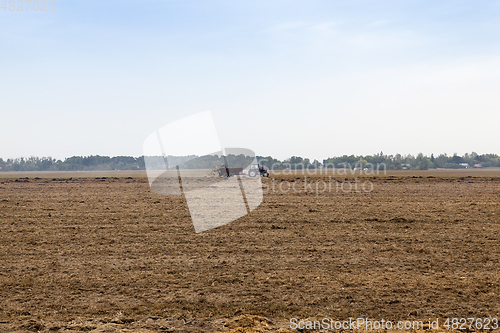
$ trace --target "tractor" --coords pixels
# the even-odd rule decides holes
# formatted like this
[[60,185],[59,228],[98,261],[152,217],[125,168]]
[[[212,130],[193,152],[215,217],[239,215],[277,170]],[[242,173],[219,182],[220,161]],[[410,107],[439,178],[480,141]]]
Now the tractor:
[[265,169],[263,165],[257,164],[251,164],[249,169],[248,174],[250,177],[254,177],[258,174],[260,174],[262,176],[267,177],[269,176],[269,172]]

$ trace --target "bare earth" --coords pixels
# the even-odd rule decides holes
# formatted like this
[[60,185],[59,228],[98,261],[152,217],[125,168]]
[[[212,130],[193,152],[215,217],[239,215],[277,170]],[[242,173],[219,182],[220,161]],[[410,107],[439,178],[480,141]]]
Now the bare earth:
[[[359,181],[373,181],[373,192],[367,193],[332,191],[318,194],[307,191],[280,193],[279,184],[289,182],[304,187],[304,176],[277,174],[263,181],[269,189],[260,207],[247,216],[222,227],[195,234],[184,198],[152,194],[144,175],[93,176],[50,175],[39,178],[1,178],[0,184],[0,332],[215,332],[289,332],[289,318],[332,318],[342,320],[361,317],[398,321],[437,318],[500,317],[500,171],[423,172],[398,172],[376,177],[361,175]],[[329,180],[329,175],[308,175],[308,181]],[[334,179],[344,181],[344,176],[334,175]]]

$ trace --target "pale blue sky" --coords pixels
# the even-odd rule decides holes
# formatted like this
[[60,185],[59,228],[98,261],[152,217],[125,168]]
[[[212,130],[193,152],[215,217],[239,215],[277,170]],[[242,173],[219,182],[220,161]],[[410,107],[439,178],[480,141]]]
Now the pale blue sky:
[[0,134],[0,157],[47,156],[62,158],[74,155],[142,155],[142,142],[149,134],[172,121],[211,109],[222,146],[250,148],[258,154],[284,158],[294,155],[320,159],[342,154],[403,153],[500,153],[500,100],[500,2],[432,1],[57,1],[53,12],[16,12],[0,9],[0,113],[3,125]]

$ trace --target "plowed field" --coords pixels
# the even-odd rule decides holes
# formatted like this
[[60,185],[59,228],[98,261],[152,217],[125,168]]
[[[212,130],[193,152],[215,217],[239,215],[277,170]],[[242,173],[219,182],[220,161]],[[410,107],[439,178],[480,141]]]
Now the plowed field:
[[[401,172],[382,176],[358,176],[358,182],[372,181],[373,191],[346,192],[335,188],[315,194],[315,182],[344,181],[344,176],[307,175],[307,181],[313,185],[304,187],[304,176],[276,174],[264,180],[266,190],[263,203],[249,215],[221,227],[195,234],[185,199],[179,196],[162,196],[151,192],[146,177],[125,177],[7,178],[0,179],[0,332],[29,331],[56,332],[73,331],[118,332],[127,330],[141,332],[200,331],[286,331],[290,318],[333,318],[341,320],[362,317],[378,320],[410,320],[436,318],[500,317],[500,173],[434,173],[430,171],[414,174]],[[292,183],[300,190],[284,192]]]

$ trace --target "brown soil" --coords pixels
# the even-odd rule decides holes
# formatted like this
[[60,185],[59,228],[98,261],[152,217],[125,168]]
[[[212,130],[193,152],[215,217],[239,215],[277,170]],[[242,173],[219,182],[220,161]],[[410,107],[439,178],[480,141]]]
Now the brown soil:
[[[150,192],[146,177],[56,178],[0,179],[0,332],[26,331],[59,332],[71,331],[114,332],[207,332],[220,331],[247,332],[288,331],[290,318],[333,318],[341,320],[362,317],[391,320],[406,320],[454,317],[500,317],[500,180],[499,176],[413,175],[401,173],[396,176],[364,177],[359,180],[372,180],[374,190],[369,193],[344,193],[333,188],[330,193],[279,193],[279,184],[292,181],[303,188],[304,178],[298,175],[278,175],[264,181],[270,189],[260,207],[247,216],[221,227],[196,235],[183,197],[158,195]],[[308,179],[328,181],[328,176],[315,175]]]

